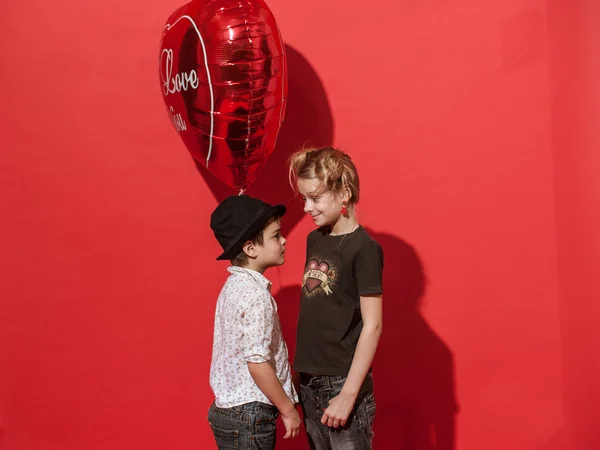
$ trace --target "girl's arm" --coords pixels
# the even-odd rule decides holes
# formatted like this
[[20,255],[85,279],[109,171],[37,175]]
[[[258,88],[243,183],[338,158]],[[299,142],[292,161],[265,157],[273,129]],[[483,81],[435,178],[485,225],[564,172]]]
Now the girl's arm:
[[363,326],[347,379],[339,395],[331,400],[322,417],[321,422],[331,427],[344,426],[353,408],[361,387],[373,360],[382,330],[382,294],[360,296],[360,304]]

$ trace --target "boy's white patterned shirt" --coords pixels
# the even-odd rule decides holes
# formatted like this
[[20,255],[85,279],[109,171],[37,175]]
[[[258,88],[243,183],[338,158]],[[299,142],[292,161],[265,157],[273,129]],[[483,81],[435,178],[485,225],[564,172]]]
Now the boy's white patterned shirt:
[[212,358],[210,372],[210,385],[214,393],[216,407],[227,408],[255,401],[272,404],[255,383],[250,374],[247,363],[266,363],[272,366],[286,394],[294,403],[298,402],[298,396],[293,386],[287,348],[282,335],[276,304],[270,292],[271,284],[261,273],[249,269],[233,266],[228,268],[230,274],[223,287],[217,301],[215,317]]

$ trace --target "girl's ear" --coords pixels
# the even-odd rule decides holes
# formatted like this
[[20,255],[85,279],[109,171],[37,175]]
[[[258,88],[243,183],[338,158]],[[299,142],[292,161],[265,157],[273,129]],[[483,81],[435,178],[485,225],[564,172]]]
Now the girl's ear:
[[348,186],[344,186],[343,189],[343,201],[346,203],[350,202],[350,201],[352,197],[352,193]]

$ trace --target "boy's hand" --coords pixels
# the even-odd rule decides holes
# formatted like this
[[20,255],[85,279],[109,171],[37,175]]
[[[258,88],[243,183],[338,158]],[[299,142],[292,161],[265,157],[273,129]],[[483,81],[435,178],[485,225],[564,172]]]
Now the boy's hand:
[[301,420],[297,410],[294,407],[292,410],[286,413],[281,413],[281,417],[286,430],[286,432],[283,438],[285,439],[292,438],[296,437],[299,433],[301,424]]
[[345,426],[356,401],[356,397],[351,395],[346,395],[343,391],[340,394],[330,400],[328,407],[325,410],[321,419],[321,423],[330,427],[336,428]]
[[286,429],[286,433],[284,439],[292,438],[298,435],[301,422],[300,417],[292,400],[288,397],[275,373],[273,367],[268,363],[248,363],[248,369],[254,381],[258,387],[279,411]]

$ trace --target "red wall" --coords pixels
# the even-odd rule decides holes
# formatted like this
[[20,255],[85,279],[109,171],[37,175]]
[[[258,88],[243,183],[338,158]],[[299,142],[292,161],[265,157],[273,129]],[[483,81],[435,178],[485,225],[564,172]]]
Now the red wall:
[[600,167],[600,83],[600,3],[592,0],[578,0],[568,3],[556,0],[548,0],[551,57],[550,61],[552,110],[553,154],[555,159],[556,219],[558,233],[559,293],[563,356],[564,390],[566,424],[563,435],[572,443],[572,450],[597,450],[600,446],[600,387],[598,383],[600,379],[600,335],[597,330],[600,319],[600,309],[598,301],[600,297],[600,179],[597,172]]
[[[592,330],[600,314],[596,276],[599,258],[597,156],[599,134],[590,116],[581,129],[571,113],[584,107],[571,101],[574,89],[592,114],[599,105],[562,75],[566,59],[573,58],[566,41],[586,15],[565,14],[572,2],[565,0],[456,0],[302,1],[270,0],[288,49],[290,86],[288,113],[278,148],[250,193],[272,201],[289,201],[284,160],[302,142],[334,144],[351,153],[360,170],[363,187],[359,218],[383,244],[386,256],[384,335],[375,365],[377,397],[376,448],[414,450],[554,450],[598,448],[598,342]],[[214,302],[227,272],[213,260],[220,250],[208,226],[210,212],[229,190],[197,170],[169,122],[162,103],[157,73],[159,36],[165,19],[180,3],[127,1],[89,2],[26,2],[0,5],[0,82],[1,202],[0,241],[0,450],[132,450],[215,448],[205,416],[212,399],[208,383]],[[294,200],[287,218],[288,263],[266,274],[273,280],[286,336],[292,353],[305,237],[312,227]],[[301,437],[280,448],[307,449]],[[581,59],[594,61],[592,50],[580,51]]]

